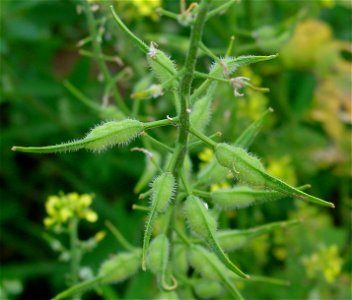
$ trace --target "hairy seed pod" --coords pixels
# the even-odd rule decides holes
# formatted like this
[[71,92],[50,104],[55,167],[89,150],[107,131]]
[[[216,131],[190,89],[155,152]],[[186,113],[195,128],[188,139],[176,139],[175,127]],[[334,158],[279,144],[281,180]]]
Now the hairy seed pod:
[[143,241],[142,258],[142,269],[146,271],[145,260],[146,252],[148,248],[150,239],[152,234],[153,225],[158,214],[165,212],[168,207],[171,200],[174,194],[175,188],[175,179],[171,172],[164,172],[153,181],[151,189],[152,190],[151,199],[151,209],[147,220],[145,232]]
[[163,289],[169,291],[174,289],[177,287],[177,283],[173,276],[171,276],[172,282],[170,286],[166,281],[166,276],[167,266],[169,259],[169,255],[170,249],[169,240],[165,234],[161,234],[154,238],[150,245],[148,249],[146,260],[146,264],[150,271],[155,274],[158,278],[159,283]]
[[92,129],[87,135],[84,140],[88,141],[85,148],[94,151],[101,151],[109,147],[119,144],[126,144],[139,135],[143,130],[143,123],[136,120],[131,119],[127,119],[122,121],[115,121],[107,122]]
[[167,292],[165,291],[161,291],[157,296],[152,299],[155,300],[178,300],[180,299],[175,291],[171,291]]
[[248,153],[243,149],[238,147],[234,147],[224,143],[221,143],[216,146],[215,153],[217,159],[220,164],[232,170],[239,180],[254,187],[274,190],[292,197],[296,197],[300,199],[308,201],[325,206],[334,207],[334,204],[323,200],[305,193],[287,184],[281,180],[266,173],[260,161],[256,158]]
[[155,207],[156,211],[159,213],[165,212],[170,202],[173,197],[175,190],[175,179],[171,172],[165,172],[164,173],[157,177],[152,184],[152,190],[151,203],[152,207]]
[[187,277],[187,273],[189,268],[188,261],[187,257],[188,247],[182,244],[177,244],[173,246],[172,257],[172,269],[174,272],[174,274],[179,274]]
[[193,128],[194,128],[202,132],[203,132],[205,128],[208,124],[210,120],[211,116],[211,108],[212,102],[214,95],[215,89],[217,86],[217,82],[213,82],[208,89],[207,93],[201,98],[194,103],[190,117],[190,122]]
[[57,145],[41,147],[21,147],[15,146],[11,149],[14,151],[37,153],[51,153],[63,151],[76,151],[84,148],[89,150],[99,152],[115,145],[122,145],[127,143],[138,136],[144,129],[144,124],[136,120],[128,119],[120,121],[115,121],[107,122],[94,128],[88,133],[84,139],[74,141]]
[[189,195],[185,203],[184,210],[187,222],[191,230],[197,235],[204,239],[208,239],[210,236],[215,234],[216,228],[217,226],[215,218],[208,212],[201,199],[193,195]]
[[229,175],[230,173],[228,169],[218,163],[218,161],[214,158],[208,163],[198,172],[197,177],[199,183],[209,184],[221,182],[226,179]]
[[136,273],[140,266],[140,251],[136,251],[129,253],[121,253],[115,256],[104,262],[99,269],[98,276],[102,278],[101,281],[103,283],[113,283],[120,282],[130,277]]
[[176,75],[177,71],[175,65],[175,64],[163,51],[156,49],[155,48],[155,53],[152,54],[154,55],[148,55],[148,62],[151,68],[153,73],[159,81],[166,88],[173,86],[176,84],[176,79],[173,80],[173,77]]
[[201,279],[197,280],[194,286],[194,290],[196,295],[200,298],[202,299],[217,298],[224,292],[223,286],[218,282],[205,279]]
[[236,287],[230,280],[228,271],[226,268],[218,258],[218,257],[201,246],[197,245],[198,246],[192,246],[190,252],[190,262],[193,268],[203,276],[201,277],[219,282],[224,285],[235,299],[243,299]]
[[258,172],[256,170],[264,171],[264,168],[260,161],[255,157],[250,155],[243,149],[238,147],[234,147],[224,143],[221,143],[217,145],[215,152],[216,158],[221,165],[230,169],[236,176],[240,181],[248,183],[252,186],[261,187],[265,187],[265,178]]
[[232,263],[226,254],[225,254],[215,238],[216,226],[217,226],[215,218],[213,217],[205,207],[203,202],[197,196],[189,195],[185,203],[185,209],[184,207],[187,222],[190,228],[195,234],[199,236],[207,242],[217,256],[231,271],[235,273],[239,276],[245,278],[249,276],[244,273],[236,266]]
[[296,225],[302,223],[298,220],[292,220],[288,221],[274,222],[263,225],[247,229],[235,230],[221,230],[216,233],[216,237],[219,243],[224,250],[229,252],[234,251],[243,247],[247,243],[253,239],[259,236],[273,232],[274,230],[281,229]]
[[211,192],[211,196],[212,202],[218,206],[223,209],[227,209],[232,208],[239,209],[247,207],[251,205],[260,204],[271,201],[282,199],[288,196],[277,191],[260,190],[256,190],[246,186],[239,186],[229,189],[219,189],[215,191]]

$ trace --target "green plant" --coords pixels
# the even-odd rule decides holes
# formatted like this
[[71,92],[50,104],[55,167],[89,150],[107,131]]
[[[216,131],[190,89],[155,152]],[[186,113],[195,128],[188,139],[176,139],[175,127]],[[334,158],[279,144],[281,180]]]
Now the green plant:
[[[331,207],[333,204],[309,195],[268,174],[259,160],[248,153],[247,149],[253,141],[270,110],[254,123],[230,145],[213,141],[217,134],[212,135],[205,129],[211,118],[211,104],[219,82],[227,84],[234,90],[235,97],[240,97],[244,87],[265,91],[250,84],[248,78],[242,76],[230,77],[239,67],[275,58],[277,55],[263,56],[247,56],[231,57],[232,42],[224,58],[218,57],[202,43],[202,33],[206,21],[231,5],[233,1],[212,9],[210,0],[203,0],[199,6],[194,5],[179,15],[160,10],[165,14],[192,28],[188,49],[183,67],[179,69],[172,60],[151,41],[149,46],[129,30],[112,8],[112,14],[117,24],[135,43],[147,57],[153,76],[160,82],[148,86],[134,93],[135,102],[131,108],[123,101],[105,64],[97,39],[97,35],[90,7],[86,4],[85,9],[91,28],[94,51],[93,55],[99,63],[108,90],[116,100],[116,106],[112,108],[115,120],[104,123],[95,127],[82,139],[55,146],[39,147],[12,147],[14,151],[45,153],[84,149],[99,152],[113,146],[126,144],[138,137],[142,138],[143,147],[132,148],[146,154],[153,167],[149,168],[147,179],[159,173],[149,189],[141,197],[151,196],[150,207],[139,207],[149,212],[142,249],[132,247],[124,242],[126,251],[103,263],[96,277],[90,280],[76,284],[54,298],[59,299],[80,293],[84,290],[101,284],[121,281],[133,275],[141,266],[143,270],[151,270],[156,276],[160,290],[174,297],[174,290],[181,295],[192,292],[193,288],[198,295],[204,293],[200,280],[214,280],[219,284],[205,294],[213,294],[229,293],[235,298],[243,298],[234,283],[241,280],[264,281],[268,283],[287,284],[284,282],[248,275],[233,263],[225,252],[222,240],[217,229],[217,218],[226,205],[218,205],[219,193],[227,194],[229,191],[220,190],[210,193],[208,178],[221,176],[230,174],[239,184],[233,190],[241,191],[244,198],[234,198],[234,203],[229,206],[240,208],[256,203],[258,196],[260,202],[282,198],[286,196],[294,197]],[[177,116],[154,121],[145,121],[145,117],[139,110],[139,98],[156,98],[166,93],[172,99],[173,109],[169,112],[175,112]],[[215,150],[215,159],[199,172],[193,172],[190,162],[190,150],[202,143]],[[176,143],[171,143],[162,138],[162,133],[154,137],[148,132],[163,126],[173,126],[177,128]],[[200,50],[214,60],[214,65],[208,73],[196,71],[196,64]],[[254,229],[237,233],[237,238],[245,240]],[[66,87],[79,98],[86,99],[68,82]],[[161,223],[161,228],[149,244],[157,222]],[[171,261],[181,260],[184,268],[176,269]],[[189,276],[188,272],[190,266],[194,267],[195,272]],[[235,249],[238,240],[233,239],[234,244],[231,249]],[[107,107],[96,109],[106,113]],[[202,82],[194,85],[195,77]],[[162,157],[164,161],[162,165],[157,157]],[[239,197],[230,193],[230,198]],[[175,251],[179,246],[184,247],[179,251]],[[199,197],[209,200],[208,204]],[[293,222],[280,225],[297,224]],[[267,230],[277,227],[271,226]]]

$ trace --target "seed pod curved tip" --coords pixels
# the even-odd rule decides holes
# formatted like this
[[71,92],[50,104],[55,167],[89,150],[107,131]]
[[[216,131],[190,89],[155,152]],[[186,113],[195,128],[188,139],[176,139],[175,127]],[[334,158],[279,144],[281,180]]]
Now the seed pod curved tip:
[[170,277],[172,282],[170,286],[166,281],[165,274],[163,274],[161,280],[161,284],[164,290],[165,289],[167,291],[171,291],[176,289],[178,285],[178,283],[176,279],[172,274]]

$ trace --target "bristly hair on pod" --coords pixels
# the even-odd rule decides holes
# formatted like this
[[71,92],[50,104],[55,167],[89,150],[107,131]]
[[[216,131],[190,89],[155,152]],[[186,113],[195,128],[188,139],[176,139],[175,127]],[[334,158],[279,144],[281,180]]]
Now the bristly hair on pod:
[[172,173],[168,172],[164,172],[153,180],[151,187],[152,191],[150,199],[150,210],[146,224],[144,236],[143,240],[142,257],[142,268],[145,272],[146,268],[146,254],[149,246],[149,242],[152,235],[152,231],[156,218],[160,213],[164,213],[167,209],[171,201],[174,196],[175,188],[176,183],[175,178]]
[[116,145],[126,145],[139,135],[143,130],[143,124],[137,120],[131,119],[126,119],[121,121],[113,121],[105,122],[95,127],[88,133],[84,139],[87,143],[85,147],[86,149],[91,150],[95,152],[100,152]]

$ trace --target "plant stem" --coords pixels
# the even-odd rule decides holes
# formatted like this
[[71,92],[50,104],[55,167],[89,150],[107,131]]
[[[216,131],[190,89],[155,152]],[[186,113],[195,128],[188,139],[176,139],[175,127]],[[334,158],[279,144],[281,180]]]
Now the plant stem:
[[181,80],[179,92],[180,106],[180,114],[177,144],[174,154],[171,160],[170,168],[172,172],[177,174],[184,160],[187,149],[189,121],[189,114],[187,110],[189,107],[189,101],[192,82],[193,80],[199,45],[200,43],[207,14],[211,0],[203,0],[199,6],[197,16],[192,28],[189,47],[184,66],[184,75]]
[[[71,286],[73,286],[77,284],[79,280],[78,276],[79,274],[80,263],[81,257],[81,252],[79,244],[78,233],[78,219],[74,217],[70,222],[69,225],[70,243],[71,265]],[[76,300],[80,299],[80,295],[76,295]]]
[[205,135],[199,131],[193,128],[194,127],[189,127],[188,129],[190,133],[191,133],[198,138],[213,148],[215,148],[217,144],[217,143],[212,140]]
[[126,239],[117,228],[117,227],[113,225],[110,221],[106,221],[105,224],[109,229],[114,236],[123,247],[125,249],[129,251],[132,251],[136,249],[136,247],[135,247],[129,243]]

